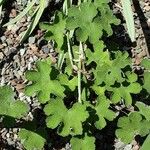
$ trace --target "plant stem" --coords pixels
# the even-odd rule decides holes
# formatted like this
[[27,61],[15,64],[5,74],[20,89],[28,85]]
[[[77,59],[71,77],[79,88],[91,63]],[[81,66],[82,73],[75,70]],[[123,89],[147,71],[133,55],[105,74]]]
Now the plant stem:
[[72,4],[72,0],[65,0],[63,4],[63,11],[67,16],[68,12],[68,8],[70,8]]
[[59,57],[57,65],[58,65],[58,68],[61,72],[61,70],[65,57],[64,50],[63,52],[59,54]]
[[81,0],[78,0],[78,7],[81,3]]
[[83,49],[82,44],[80,41],[79,50],[79,56],[78,69],[78,102],[81,103],[82,103],[81,96],[81,76],[82,62],[82,55]]
[[70,61],[72,68],[74,68],[73,59],[71,49],[69,37],[69,33],[67,33],[67,40],[68,52]]
[[[63,50],[63,52],[59,54],[58,65],[58,69],[61,70],[65,57],[66,54],[64,52]],[[71,7],[72,3],[72,0],[67,1],[69,0],[65,0],[63,6],[63,11],[67,16],[68,12],[68,8]]]

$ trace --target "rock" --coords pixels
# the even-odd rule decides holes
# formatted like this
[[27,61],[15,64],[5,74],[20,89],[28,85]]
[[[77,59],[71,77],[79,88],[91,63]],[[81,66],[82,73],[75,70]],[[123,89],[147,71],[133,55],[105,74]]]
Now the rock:
[[25,53],[26,49],[25,48],[21,48],[23,49],[20,49],[20,54],[22,57]]
[[35,37],[29,37],[29,38],[28,42],[29,40],[29,44],[34,44],[35,42]]
[[0,49],[3,49],[4,47],[4,45],[0,44]]
[[18,136],[17,134],[14,134],[14,138],[13,136],[14,140],[17,140]]
[[9,138],[7,139],[8,145],[14,145],[15,144],[14,140],[13,142],[11,138]]
[[8,45],[12,45],[13,44],[13,40],[10,38],[9,37],[6,41]]
[[28,1],[26,0],[22,0],[21,2],[24,7],[26,5]]
[[150,29],[150,17],[147,21],[149,27]]
[[0,38],[3,43],[6,39],[6,38],[7,37],[3,36]]
[[145,13],[146,18],[150,18],[150,11],[149,11]]
[[32,18],[33,17],[29,16],[27,18],[27,22],[30,22]]
[[14,70],[14,75],[18,78],[16,79],[20,79],[20,73],[19,75],[18,71]]
[[26,22],[26,18],[24,16],[20,21],[20,23],[22,23]]
[[150,6],[148,5],[147,5],[144,7],[145,11],[150,11]]
[[66,150],[71,150],[71,146],[68,142],[65,147]]
[[8,25],[7,28],[8,30],[12,30],[12,29],[14,25],[10,24],[12,25]]
[[37,0],[34,2],[38,5],[39,4],[39,0]]
[[11,31],[14,33],[16,33],[16,32],[20,27],[16,25],[14,25],[11,27]]
[[6,137],[9,138],[10,136],[9,132],[8,134],[7,132]]
[[16,17],[16,13],[17,15],[16,10],[17,9],[12,9],[10,15],[8,16],[12,18]]
[[37,56],[33,56],[33,60],[36,62],[38,59],[38,57]]
[[0,53],[0,59],[1,61],[4,57],[4,55],[1,51]]
[[42,47],[42,51],[47,54],[51,51],[50,50],[48,46],[46,45]]
[[5,85],[5,79],[2,75],[0,85],[3,86]]
[[115,145],[113,146],[115,146],[115,150],[123,150],[125,146],[125,144],[124,143],[120,141],[116,141]]
[[124,149],[125,150],[132,150],[132,146],[133,145],[129,144],[125,146]]

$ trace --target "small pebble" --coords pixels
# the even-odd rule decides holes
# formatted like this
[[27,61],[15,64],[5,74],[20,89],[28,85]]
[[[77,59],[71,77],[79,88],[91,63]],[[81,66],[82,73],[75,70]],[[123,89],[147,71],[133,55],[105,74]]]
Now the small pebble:
[[34,44],[35,42],[35,37],[29,37],[29,38],[28,42],[29,40],[29,44]]
[[51,51],[50,50],[47,45],[46,45],[42,47],[42,51],[47,54]]
[[3,36],[0,38],[3,43],[6,39],[6,38],[7,37]]
[[20,48],[20,55],[23,56],[24,55],[26,50],[24,49],[26,48],[22,48],[21,50]]
[[0,45],[0,49],[3,49],[4,47],[1,43]]
[[14,140],[13,142],[11,138],[7,138],[8,145],[14,145],[15,144]]
[[1,61],[4,57],[4,55],[1,51],[0,53],[0,59]]
[[133,145],[129,144],[125,146],[124,149],[125,150],[132,150],[132,146]]
[[121,150],[122,149],[123,150],[125,146],[126,145],[122,142],[117,140],[115,144],[116,145],[114,145],[116,150]]

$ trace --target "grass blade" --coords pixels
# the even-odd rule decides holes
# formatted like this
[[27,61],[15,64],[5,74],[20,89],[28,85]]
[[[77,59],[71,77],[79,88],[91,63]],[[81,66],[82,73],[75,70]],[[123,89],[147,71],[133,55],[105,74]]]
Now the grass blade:
[[123,9],[123,14],[126,21],[128,31],[129,37],[130,37],[132,42],[136,41],[135,40],[135,30],[134,21],[132,9],[131,5],[131,1],[129,0],[121,0],[122,5]]
[[32,21],[27,30],[26,32],[25,30],[25,32],[21,39],[21,44],[25,39],[26,41],[26,39],[33,31],[37,25],[42,15],[44,10],[47,6],[47,1],[43,0],[41,0],[40,3],[39,7],[35,13]]
[[15,23],[20,20],[23,16],[25,16],[28,12],[33,6],[35,4],[36,0],[33,0],[33,1],[29,3],[25,9],[22,11],[24,12],[22,12],[17,16],[13,19],[4,25],[5,26],[7,26]]
[[0,5],[2,5],[3,4],[5,0],[0,0]]

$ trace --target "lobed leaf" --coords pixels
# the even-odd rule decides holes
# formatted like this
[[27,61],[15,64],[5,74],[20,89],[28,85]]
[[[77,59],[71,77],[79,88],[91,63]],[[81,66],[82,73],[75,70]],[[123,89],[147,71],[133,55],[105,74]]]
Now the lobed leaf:
[[36,149],[37,150],[41,150],[43,148],[46,141],[45,136],[44,138],[43,133],[45,131],[41,130],[37,131],[33,132],[35,131],[30,131],[25,129],[21,129],[18,134],[24,147],[27,149],[25,150],[32,150]]
[[83,137],[79,137],[75,136],[77,137],[72,137],[70,143],[71,141],[72,150],[87,150],[87,149],[91,150],[95,150],[95,138],[91,136],[88,136],[87,134]]
[[[46,122],[48,127],[53,129],[59,126],[58,131],[58,133],[62,136],[68,136],[69,134],[74,135],[81,135],[82,133],[82,123],[88,118],[88,114],[86,110],[86,106],[83,105],[79,103],[75,103],[72,107],[73,108],[67,109],[62,100],[58,99],[57,100],[53,100],[48,103],[45,107],[44,109],[45,113],[48,117],[47,116]],[[77,114],[80,113],[80,115]]]
[[128,55],[127,53],[123,53],[119,52],[115,53],[115,58],[114,60],[110,60],[109,55],[109,53],[107,52],[103,52],[103,54],[101,54],[102,60],[101,58],[98,64],[97,62],[97,66],[95,71],[93,71],[96,79],[96,84],[100,84],[104,82],[107,86],[109,86],[114,85],[115,81],[120,82],[126,81],[124,80],[126,79],[122,77],[122,69],[126,67],[126,66],[130,66],[131,65],[131,61],[128,57]]
[[139,149],[142,150],[148,150],[150,146],[150,133],[145,140],[141,148]]
[[54,40],[57,44],[57,48],[60,49],[61,49],[62,46],[64,42],[65,31],[66,25],[66,19],[61,12],[58,12],[55,17],[54,23],[53,24],[45,23],[40,23],[40,28],[44,30],[46,30],[46,32],[45,36],[44,36],[46,40]]
[[136,105],[138,107],[139,111],[139,113],[145,117],[147,121],[150,121],[150,106],[146,105],[145,104],[141,102],[137,102]]
[[53,94],[60,97],[64,97],[65,96],[64,93],[65,88],[60,84],[59,80],[56,79],[56,80],[51,79],[51,75],[53,70],[52,69],[49,63],[46,62],[48,61],[38,61],[36,65],[37,71],[27,71],[26,74],[26,78],[30,81],[32,81],[32,84],[26,87],[25,90],[26,95],[31,96],[36,93],[39,100],[42,103],[46,103],[49,99],[50,101],[50,94]]
[[[78,41],[80,41],[85,42],[88,38],[88,36],[91,43],[92,43],[96,42],[99,38],[101,33],[101,30],[99,30],[100,26],[99,18],[95,18],[97,12],[96,8],[93,3],[87,2],[83,3],[81,3],[79,7],[74,6],[70,8],[69,8],[68,12],[67,25],[67,29],[72,30],[79,28],[76,31],[76,36]],[[96,34],[93,34],[94,33]]]
[[148,121],[142,119],[142,117],[140,113],[136,112],[131,112],[133,113],[130,113],[128,117],[123,117],[119,118],[117,125],[119,129],[116,130],[116,136],[121,139],[124,143],[130,143],[136,135],[139,135],[144,136],[149,133],[150,125]]
[[150,69],[150,60],[148,59],[143,59],[141,63],[141,67],[142,65],[146,70],[144,72],[144,81],[143,88],[147,90],[148,93],[150,93],[150,88],[149,84],[150,78],[150,71],[149,73]]
[[107,124],[105,119],[106,119],[110,121],[112,121],[116,116],[115,112],[113,112],[113,111],[109,109],[110,104],[109,99],[108,101],[104,95],[100,95],[97,100],[96,106],[95,107],[96,113],[98,116],[99,120],[98,121],[97,120],[95,124],[96,128],[100,129],[104,128]]
[[21,101],[17,100],[14,99],[14,94],[13,90],[10,87],[6,86],[2,86],[4,87],[0,87],[0,115],[4,115],[9,116],[16,118],[20,118],[27,114],[27,113],[29,110],[29,109],[28,105]]
[[141,63],[141,67],[142,65],[145,69],[150,70],[150,59],[143,59]]
[[136,94],[141,93],[139,92],[143,89],[142,88],[139,83],[133,82],[135,83],[131,83],[127,86],[125,86],[121,85],[121,86],[117,88],[118,87],[108,88],[110,89],[113,91],[112,100],[113,103],[118,103],[122,98],[125,102],[125,105],[128,106],[132,104],[132,100],[131,93]]
[[60,74],[59,77],[60,83],[65,86],[66,86],[72,91],[74,91],[77,86],[78,81],[77,77],[75,77],[69,80],[67,75],[65,74]]
[[149,84],[150,80],[150,72],[144,72],[144,81],[143,88],[146,89],[149,94],[150,92],[150,88]]

